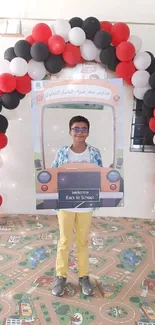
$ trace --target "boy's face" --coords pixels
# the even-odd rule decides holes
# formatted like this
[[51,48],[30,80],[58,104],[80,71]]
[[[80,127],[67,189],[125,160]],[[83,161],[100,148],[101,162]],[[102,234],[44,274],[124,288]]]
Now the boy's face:
[[69,133],[72,137],[74,142],[82,143],[86,143],[85,142],[89,134],[88,125],[86,123],[82,122],[77,122],[73,124]]

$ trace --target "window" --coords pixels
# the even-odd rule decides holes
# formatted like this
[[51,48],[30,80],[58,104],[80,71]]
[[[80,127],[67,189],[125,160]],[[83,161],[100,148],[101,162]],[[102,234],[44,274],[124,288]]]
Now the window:
[[155,146],[153,143],[153,138],[154,134],[150,129],[148,124],[150,119],[152,115],[153,117],[153,109],[150,109],[149,116],[144,116],[142,113],[142,107],[143,101],[134,99],[136,100],[134,100],[133,114],[131,130],[130,145],[130,150],[133,152],[148,152],[152,153],[155,152]]

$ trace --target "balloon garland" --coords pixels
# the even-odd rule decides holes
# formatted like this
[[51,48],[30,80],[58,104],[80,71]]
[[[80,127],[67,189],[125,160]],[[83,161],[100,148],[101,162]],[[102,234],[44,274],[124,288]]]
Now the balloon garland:
[[[32,35],[30,35],[24,40],[19,40],[14,47],[7,48],[4,54],[4,58],[0,63],[0,112],[4,109],[12,110],[16,108],[27,93],[31,92],[31,80],[41,80],[45,78],[46,74],[55,74],[61,71],[66,65],[72,67],[80,63],[87,61],[94,61],[102,63],[110,70],[115,72],[118,78],[123,78],[126,83],[133,86],[133,93],[135,97],[143,103],[141,114],[149,118],[149,127],[154,134],[155,132],[155,60],[154,55],[150,52],[140,52],[142,44],[141,40],[138,36],[130,35],[130,30],[127,24],[120,22],[113,24],[107,21],[100,21],[94,17],[89,17],[83,21],[80,17],[73,17],[70,21],[62,20],[56,20],[51,28],[46,23],[40,23],[35,26],[32,31]],[[6,133],[9,124],[6,118],[1,113],[0,118],[0,150],[7,146],[8,141]],[[0,195],[0,205],[2,205],[3,199]],[[155,143],[155,134],[152,143]]]

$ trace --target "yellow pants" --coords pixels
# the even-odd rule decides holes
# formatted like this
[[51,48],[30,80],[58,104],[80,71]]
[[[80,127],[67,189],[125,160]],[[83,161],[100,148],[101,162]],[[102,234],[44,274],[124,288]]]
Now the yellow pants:
[[68,265],[69,249],[72,242],[74,227],[76,231],[75,239],[77,250],[78,273],[79,277],[87,276],[89,272],[89,263],[88,242],[88,238],[92,217],[92,212],[84,213],[77,213],[69,212],[64,210],[58,211],[58,220],[60,233],[60,237],[58,245],[56,265],[56,275],[66,278],[68,270]]

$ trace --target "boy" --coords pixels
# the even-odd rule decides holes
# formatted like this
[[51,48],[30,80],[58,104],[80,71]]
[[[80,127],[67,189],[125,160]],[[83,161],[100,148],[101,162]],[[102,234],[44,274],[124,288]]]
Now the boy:
[[[58,220],[60,233],[60,237],[58,245],[56,265],[56,278],[54,282],[52,290],[52,294],[56,296],[61,296],[64,294],[64,290],[66,281],[68,268],[68,264],[69,248],[72,241],[72,236],[75,227],[76,232],[75,239],[77,250],[78,271],[79,279],[79,283],[81,287],[82,293],[85,295],[93,295],[93,289],[92,285],[89,280],[89,264],[88,243],[88,239],[89,231],[91,223],[93,211],[92,209],[74,209],[60,210],[58,213]],[[72,137],[73,142],[71,146],[72,147],[66,146],[60,149],[59,150],[55,159],[52,165],[52,168],[56,168],[64,164],[69,162],[76,163],[82,162],[93,163],[101,167],[103,166],[100,152],[92,146],[87,145],[86,140],[89,135],[90,124],[88,120],[84,117],[80,116],[76,116],[71,119],[69,123],[69,133]]]

